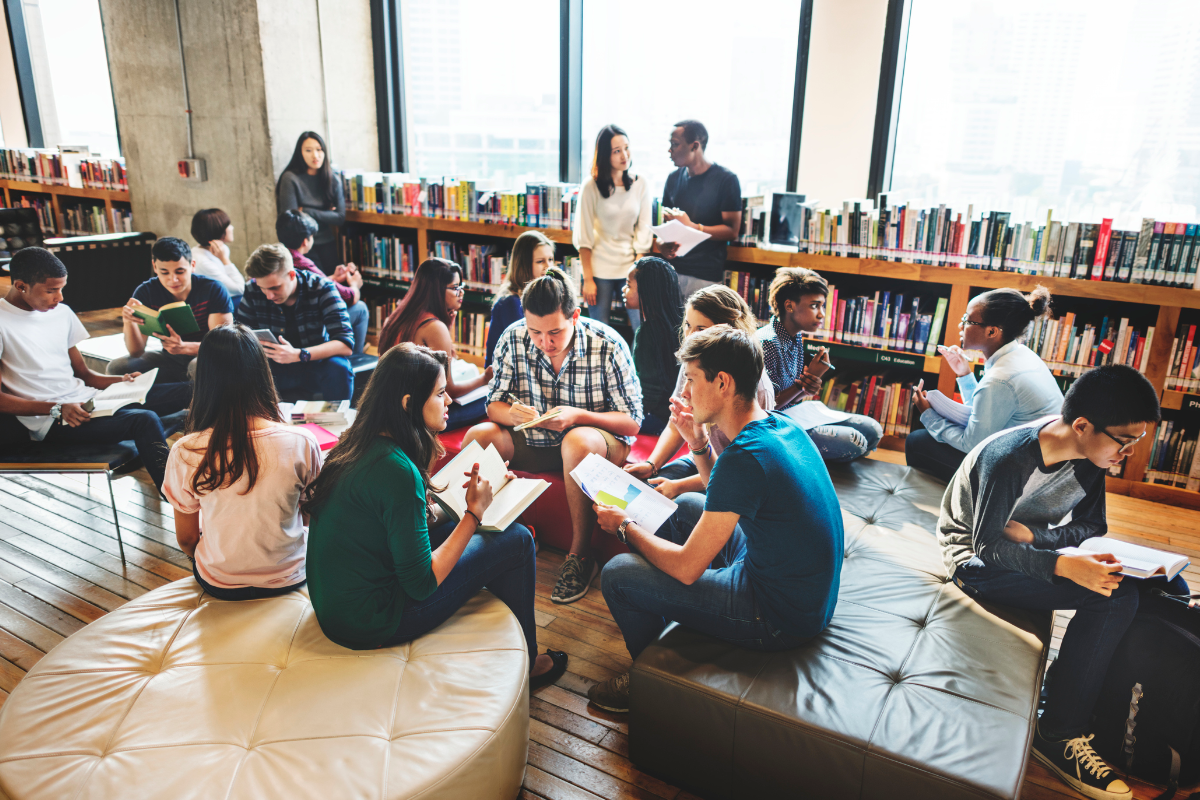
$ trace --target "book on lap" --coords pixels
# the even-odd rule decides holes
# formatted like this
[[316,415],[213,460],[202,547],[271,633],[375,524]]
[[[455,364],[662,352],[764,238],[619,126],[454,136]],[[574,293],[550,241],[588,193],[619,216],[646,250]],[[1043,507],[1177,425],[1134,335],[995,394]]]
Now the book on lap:
[[177,302],[164,305],[156,310],[143,305],[133,307],[133,314],[143,321],[138,325],[140,331],[147,336],[155,334],[170,336],[167,326],[169,325],[178,335],[183,336],[200,330],[190,305],[185,302]]
[[94,396],[84,407],[90,414],[92,418],[111,416],[123,407],[134,404],[143,404],[156,379],[158,369],[154,368],[130,382],[122,381],[111,385]]
[[1167,552],[1106,537],[1094,537],[1086,540],[1077,547],[1060,548],[1057,552],[1064,555],[1093,554],[1109,553],[1115,556],[1122,565],[1121,574],[1140,579],[1162,576],[1169,580],[1173,579],[1191,562],[1186,556]]
[[480,464],[480,476],[492,484],[493,502],[484,513],[478,530],[486,532],[498,532],[508,528],[551,484],[542,479],[507,478],[508,469],[495,447],[489,444],[486,450],[473,440],[433,477],[433,485],[445,487],[432,493],[435,500],[456,522],[466,516],[466,475],[475,463]]

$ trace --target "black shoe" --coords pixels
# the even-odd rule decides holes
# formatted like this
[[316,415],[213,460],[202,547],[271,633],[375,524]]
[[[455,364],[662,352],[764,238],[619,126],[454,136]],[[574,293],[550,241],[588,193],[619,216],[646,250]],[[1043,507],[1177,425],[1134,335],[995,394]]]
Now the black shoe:
[[530,678],[530,693],[546,686],[555,683],[566,671],[569,657],[564,652],[547,649],[544,654],[548,654],[554,663],[551,669],[544,673]]
[[1039,725],[1035,733],[1032,753],[1035,759],[1053,772],[1068,785],[1085,796],[1097,800],[1131,800],[1132,794],[1127,784],[1120,780],[1103,759],[1095,752],[1090,743],[1094,735],[1079,736],[1061,740],[1049,740],[1042,737]]

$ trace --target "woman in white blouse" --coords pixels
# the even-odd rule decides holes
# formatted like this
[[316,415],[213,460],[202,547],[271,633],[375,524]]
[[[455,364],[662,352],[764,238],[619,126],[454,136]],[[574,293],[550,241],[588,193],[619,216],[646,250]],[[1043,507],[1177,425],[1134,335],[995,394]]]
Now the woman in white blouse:
[[[583,270],[583,296],[590,308],[589,314],[607,324],[613,299],[618,296],[634,263],[651,250],[651,197],[646,179],[629,174],[632,161],[628,135],[617,125],[606,125],[599,133],[590,177],[583,183],[573,233],[573,242],[580,254]],[[631,325],[635,331],[640,324],[640,314],[635,310],[627,310]]]
[[245,290],[245,280],[239,268],[231,261],[229,244],[234,240],[234,227],[227,213],[217,208],[201,209],[192,217],[191,232],[198,245],[192,252],[195,265],[195,273],[216,280],[224,286],[234,302],[235,310]]

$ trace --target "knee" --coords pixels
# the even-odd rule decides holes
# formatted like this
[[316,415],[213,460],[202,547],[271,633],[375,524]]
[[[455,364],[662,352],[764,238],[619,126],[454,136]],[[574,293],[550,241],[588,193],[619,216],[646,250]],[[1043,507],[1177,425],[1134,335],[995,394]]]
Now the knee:
[[679,507],[679,511],[686,515],[693,516],[697,518],[703,513],[706,500],[706,495],[696,492],[687,492],[675,498],[675,502]]
[[495,423],[489,421],[477,424],[471,427],[464,436],[462,441],[464,446],[473,441],[479,442],[480,446],[486,448],[488,444],[492,444],[499,445],[502,432],[501,427]]
[[632,553],[623,553],[615,556],[604,566],[601,576],[601,587],[603,595],[607,602],[618,596],[631,581],[636,583],[636,574],[645,562],[640,556]]
[[120,375],[125,374],[128,370],[128,366],[131,360],[130,356],[124,356],[111,360],[106,367],[106,374],[111,375]]
[[564,461],[580,461],[591,453],[606,455],[608,447],[603,435],[596,429],[588,427],[577,427],[567,431],[562,441],[562,452]]
[[878,421],[872,418],[867,418],[867,423],[865,426],[865,430],[861,431],[866,439],[868,450],[873,450],[877,447],[883,436],[883,427]]
[[156,435],[160,438],[165,438],[160,417],[155,412],[144,409],[130,409],[128,411],[131,428],[135,436],[144,435]]

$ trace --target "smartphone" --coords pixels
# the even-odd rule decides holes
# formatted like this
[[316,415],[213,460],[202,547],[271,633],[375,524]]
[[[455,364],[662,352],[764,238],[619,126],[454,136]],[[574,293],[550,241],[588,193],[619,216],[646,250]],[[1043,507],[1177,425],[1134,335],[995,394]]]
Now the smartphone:
[[275,344],[280,344],[277,338],[270,329],[256,329],[252,331],[260,342],[269,342]]

